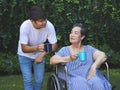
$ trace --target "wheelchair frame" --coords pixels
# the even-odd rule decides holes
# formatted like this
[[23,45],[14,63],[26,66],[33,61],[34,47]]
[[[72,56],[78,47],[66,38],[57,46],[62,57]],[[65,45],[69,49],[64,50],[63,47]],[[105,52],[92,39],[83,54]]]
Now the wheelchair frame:
[[[65,72],[66,80],[65,82],[64,79],[62,83],[61,80],[58,76],[58,71],[59,63],[57,66],[56,64],[56,69],[55,73],[52,73],[48,80],[47,86],[47,90],[68,90],[68,80],[67,67],[63,64],[59,64],[62,65],[63,68]],[[105,76],[108,81],[109,81],[109,66],[107,62],[104,63],[104,64],[106,68],[106,75]],[[63,84],[63,82],[64,82],[64,83]]]
[[[57,66],[56,64],[56,69],[55,73],[53,73],[49,76],[47,86],[47,90],[67,90],[68,87],[67,82],[68,84],[67,80],[68,81],[67,69],[65,65],[59,64]],[[64,70],[66,78],[66,81],[59,78],[58,75],[58,69],[59,65],[60,67],[61,65]]]

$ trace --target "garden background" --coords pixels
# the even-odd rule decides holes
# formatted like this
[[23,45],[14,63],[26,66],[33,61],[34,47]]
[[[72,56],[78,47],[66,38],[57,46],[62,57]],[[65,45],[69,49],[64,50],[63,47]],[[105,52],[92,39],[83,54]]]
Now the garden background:
[[[111,55],[111,57],[108,61],[109,65],[111,69],[119,69],[120,67],[120,34],[120,1],[118,0],[0,0],[0,76],[9,75],[17,75],[21,74],[18,62],[17,55],[17,47],[19,36],[19,28],[21,24],[24,20],[28,19],[27,14],[31,6],[36,5],[36,4],[43,8],[46,12],[48,20],[49,20],[54,24],[56,31],[58,42],[58,51],[62,46],[67,45],[69,45],[69,41],[68,36],[71,30],[72,25],[76,23],[82,23],[86,24],[89,30],[89,35],[88,39],[85,43],[85,44],[89,44],[96,47],[101,50],[105,52],[107,55]],[[45,66],[46,64],[45,70],[46,72],[50,72],[54,70],[54,68],[53,67],[49,65],[49,58],[52,56],[46,56],[45,61]],[[116,72],[120,73],[119,70]]]

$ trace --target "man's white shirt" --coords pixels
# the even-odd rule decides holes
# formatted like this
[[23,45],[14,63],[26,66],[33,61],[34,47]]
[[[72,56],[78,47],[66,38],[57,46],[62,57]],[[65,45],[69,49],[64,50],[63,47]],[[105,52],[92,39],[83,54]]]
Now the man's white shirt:
[[34,28],[31,21],[29,20],[27,20],[23,22],[20,28],[20,33],[18,45],[18,52],[16,52],[20,55],[28,57],[34,59],[40,54],[40,52],[26,53],[23,52],[21,48],[21,44],[26,44],[30,46],[36,46],[42,44],[48,39],[49,43],[53,44],[57,42],[56,34],[53,24],[49,21],[47,19],[47,23],[45,28],[37,29]]

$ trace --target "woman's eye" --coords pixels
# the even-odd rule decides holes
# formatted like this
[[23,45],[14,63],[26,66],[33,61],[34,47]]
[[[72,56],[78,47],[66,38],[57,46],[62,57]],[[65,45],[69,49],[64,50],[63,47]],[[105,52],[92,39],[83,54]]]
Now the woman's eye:
[[79,32],[75,31],[76,32],[70,32],[70,34],[74,34],[79,35]]
[[75,34],[79,34],[79,32],[75,32]]

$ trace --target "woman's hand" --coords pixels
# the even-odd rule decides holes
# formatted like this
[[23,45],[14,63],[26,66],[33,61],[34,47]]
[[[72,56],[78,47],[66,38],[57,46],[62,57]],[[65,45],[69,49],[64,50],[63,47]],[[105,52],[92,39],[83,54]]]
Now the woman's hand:
[[94,62],[90,69],[89,73],[88,74],[87,79],[88,81],[91,77],[95,77],[96,75],[96,69],[99,68],[102,63],[105,62],[105,61],[107,58],[104,52],[97,50],[93,55]]
[[91,67],[87,77],[87,80],[91,79],[91,78],[96,76],[96,66],[93,64]]
[[78,55],[76,54],[70,56],[71,61],[74,60],[78,58]]

